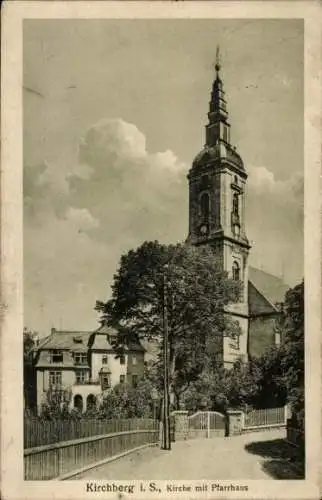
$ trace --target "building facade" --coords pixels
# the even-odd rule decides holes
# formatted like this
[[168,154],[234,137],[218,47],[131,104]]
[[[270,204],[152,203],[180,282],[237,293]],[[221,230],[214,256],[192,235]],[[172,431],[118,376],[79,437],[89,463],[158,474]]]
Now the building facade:
[[103,325],[97,330],[93,332],[65,331],[52,330],[50,335],[40,343],[36,350],[34,363],[36,374],[37,396],[37,406],[39,412],[51,393],[61,394],[60,401],[67,400],[71,409],[75,408],[84,412],[95,406],[109,390],[118,384],[129,384],[136,387],[139,377],[143,375],[145,350],[139,342],[120,346],[118,350],[114,349],[117,338],[117,331]]
[[278,278],[249,266],[249,256],[251,249],[247,236],[247,227],[245,217],[247,178],[247,172],[242,159],[231,140],[231,128],[222,78],[220,73],[221,67],[217,51],[216,75],[213,83],[209,107],[205,146],[197,155],[188,174],[189,192],[189,230],[187,242],[193,245],[207,245],[211,247],[217,261],[230,277],[242,283],[242,291],[239,301],[228,306],[225,312],[240,325],[241,333],[237,342],[233,342],[229,335],[223,337],[221,347],[225,366],[229,368],[238,357],[247,361],[249,357],[261,355],[268,347],[275,344],[275,321],[279,314],[279,306],[283,301],[288,287]]

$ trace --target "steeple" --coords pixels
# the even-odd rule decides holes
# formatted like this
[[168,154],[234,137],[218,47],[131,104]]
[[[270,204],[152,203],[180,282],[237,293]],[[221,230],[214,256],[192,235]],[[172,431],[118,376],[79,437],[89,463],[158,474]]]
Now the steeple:
[[206,127],[206,146],[211,147],[217,145],[221,141],[227,144],[230,144],[230,125],[228,121],[227,103],[225,99],[225,92],[224,92],[222,79],[220,73],[221,67],[219,46],[217,46],[215,67],[216,75],[213,83],[209,108],[208,117],[209,121]]

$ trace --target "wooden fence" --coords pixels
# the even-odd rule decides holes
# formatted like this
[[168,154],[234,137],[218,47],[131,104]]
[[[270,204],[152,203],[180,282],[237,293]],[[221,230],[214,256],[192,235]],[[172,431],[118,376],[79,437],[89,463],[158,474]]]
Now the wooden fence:
[[305,443],[304,431],[300,429],[293,427],[292,428],[292,424],[290,418],[287,422],[287,441],[291,444],[301,449],[304,449]]
[[132,419],[120,419],[106,420],[102,419],[74,420],[58,420],[46,421],[35,418],[24,418],[24,449],[48,445],[64,441],[72,440],[102,435],[128,431],[141,430],[150,430],[154,429],[155,424],[152,419],[144,419],[140,418]]
[[256,409],[244,413],[244,422],[243,427],[245,430],[261,428],[265,428],[281,426],[285,426],[287,413],[286,407],[282,407],[278,408]]
[[[25,480],[46,480],[53,479],[68,473],[72,473],[80,469],[106,459],[134,449],[141,446],[148,445],[157,444],[159,440],[159,428],[157,421],[142,419],[128,420],[128,427],[142,427],[139,429],[134,429],[81,438],[58,442],[51,444],[30,448],[24,450],[24,474]],[[110,421],[109,424],[111,425],[118,421]],[[89,426],[85,427],[88,431]]]

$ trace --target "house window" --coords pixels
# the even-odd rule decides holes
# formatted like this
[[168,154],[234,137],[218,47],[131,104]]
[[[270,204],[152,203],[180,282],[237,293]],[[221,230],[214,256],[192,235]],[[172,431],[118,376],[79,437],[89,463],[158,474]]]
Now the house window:
[[86,382],[87,380],[87,371],[85,370],[77,370],[76,373],[76,383],[78,384],[82,384]]
[[239,204],[238,195],[239,194],[235,193],[233,195],[233,213],[235,216],[239,216]]
[[135,354],[133,354],[132,357],[132,364],[135,365],[137,364],[137,358]]
[[53,363],[62,363],[63,361],[63,352],[60,350],[51,350],[50,353],[50,362]]
[[275,344],[276,346],[280,346],[281,342],[281,333],[279,332],[275,332]]
[[132,377],[132,385],[134,388],[137,387],[138,380],[138,376],[137,374],[133,374]]
[[49,385],[50,387],[57,386],[62,386],[62,372],[60,371],[50,371],[49,374]]
[[120,375],[120,384],[124,384],[125,380],[125,375]]
[[237,335],[230,339],[230,341],[229,345],[231,349],[235,350],[239,350],[240,348],[240,336],[238,333]]
[[204,193],[201,195],[200,202],[200,206],[201,216],[203,220],[204,220],[208,219],[209,215],[209,197],[208,193]]
[[240,280],[240,269],[239,264],[235,261],[234,260],[232,268],[233,280],[238,281]]
[[113,335],[107,335],[107,342],[112,345],[113,344],[115,344],[117,340],[117,336],[112,334]]
[[120,355],[120,364],[123,365],[125,364],[125,355],[121,354],[123,355]]
[[86,365],[87,363],[87,354],[85,353],[74,353],[74,360],[76,365]]
[[107,365],[108,363],[108,357],[107,355],[103,355],[102,358],[102,365]]
[[101,375],[101,384],[102,390],[105,390],[109,388],[110,386],[110,379],[109,375],[105,374]]

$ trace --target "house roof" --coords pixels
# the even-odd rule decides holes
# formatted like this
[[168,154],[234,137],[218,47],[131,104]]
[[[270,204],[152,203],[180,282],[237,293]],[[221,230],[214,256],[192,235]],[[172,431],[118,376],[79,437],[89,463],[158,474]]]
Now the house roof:
[[99,373],[103,373],[110,374],[111,372],[111,371],[108,366],[106,366],[102,367],[99,371]]
[[61,349],[82,351],[82,350],[86,351],[88,342],[91,332],[77,331],[67,331],[53,330],[46,340],[39,345],[38,349]]
[[249,267],[249,272],[248,277],[250,282],[261,295],[271,304],[275,306],[278,303],[284,302],[285,293],[289,290],[290,287],[284,283],[282,279],[263,271],[253,267]]
[[[92,333],[89,345],[90,349],[107,350],[113,350],[113,347],[111,342],[109,339],[108,335],[112,335],[111,334],[103,333],[102,331],[98,330],[98,331]],[[117,331],[113,335],[117,336]]]
[[[90,349],[105,350],[110,350],[114,351],[115,347],[110,339],[114,337],[116,341],[118,334],[117,330],[104,324],[102,326],[92,333],[90,338],[89,345]],[[142,352],[146,351],[139,340],[137,342],[133,341],[127,343],[124,347],[125,351],[133,351]]]

